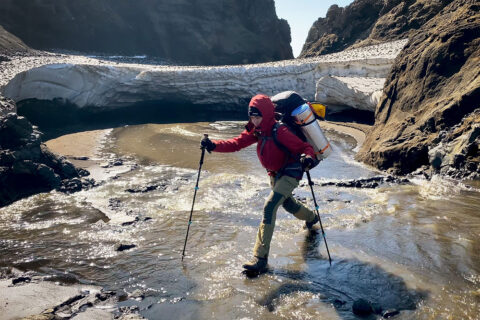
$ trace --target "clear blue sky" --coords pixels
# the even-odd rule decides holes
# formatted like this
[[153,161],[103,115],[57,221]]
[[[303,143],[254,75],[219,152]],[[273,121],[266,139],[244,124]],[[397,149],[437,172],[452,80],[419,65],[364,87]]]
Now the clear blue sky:
[[316,20],[321,17],[325,17],[328,9],[331,5],[336,4],[341,7],[345,7],[354,1],[352,0],[275,0],[277,16],[288,21],[291,31],[292,40],[291,44],[295,58],[299,55],[311,27]]

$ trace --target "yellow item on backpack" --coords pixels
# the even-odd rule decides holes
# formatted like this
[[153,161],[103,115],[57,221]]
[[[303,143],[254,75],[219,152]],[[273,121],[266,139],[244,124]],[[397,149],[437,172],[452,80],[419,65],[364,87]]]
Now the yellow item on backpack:
[[326,106],[318,102],[310,102],[311,109],[312,109],[317,116],[324,120],[325,118],[326,110]]

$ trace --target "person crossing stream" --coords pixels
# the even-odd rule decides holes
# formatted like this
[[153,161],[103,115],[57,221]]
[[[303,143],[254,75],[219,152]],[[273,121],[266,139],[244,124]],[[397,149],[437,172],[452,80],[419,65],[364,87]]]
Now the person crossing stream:
[[256,273],[264,273],[267,269],[270,246],[275,226],[277,211],[280,206],[297,218],[305,222],[305,230],[314,231],[314,225],[319,222],[319,215],[315,213],[293,197],[292,192],[298,185],[305,171],[314,167],[319,163],[313,147],[307,142],[303,141],[285,126],[279,126],[275,118],[275,106],[269,97],[260,93],[251,99],[248,110],[249,121],[244,130],[238,137],[228,140],[210,140],[206,135],[201,142],[201,148],[211,152],[236,152],[257,142],[257,155],[262,165],[267,171],[270,181],[270,186],[272,190],[267,198],[263,207],[263,217],[258,230],[253,251],[253,259],[242,266],[246,271]]

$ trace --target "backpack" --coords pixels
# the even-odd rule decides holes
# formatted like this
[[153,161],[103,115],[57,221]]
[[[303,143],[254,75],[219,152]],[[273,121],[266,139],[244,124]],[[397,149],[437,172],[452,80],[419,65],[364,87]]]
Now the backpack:
[[292,111],[304,104],[308,102],[294,91],[285,91],[275,95],[270,98],[273,103],[275,108],[276,119],[280,121],[285,125],[296,135],[303,141],[307,141],[306,137],[301,130],[299,125],[296,124],[294,117],[291,116]]
[[[280,121],[276,123],[273,129],[272,136],[273,139],[278,148],[279,148],[291,157],[297,161],[299,161],[299,157],[291,154],[289,150],[278,140],[277,135],[278,129],[283,125],[287,126],[287,128],[304,142],[308,142],[307,139],[303,133],[300,125],[296,123],[295,118],[291,116],[291,113],[298,107],[308,102],[297,93],[294,91],[285,91],[270,97],[275,107],[275,111],[276,119]],[[323,118],[315,112],[313,112],[316,118]],[[287,169],[288,165],[284,170]]]

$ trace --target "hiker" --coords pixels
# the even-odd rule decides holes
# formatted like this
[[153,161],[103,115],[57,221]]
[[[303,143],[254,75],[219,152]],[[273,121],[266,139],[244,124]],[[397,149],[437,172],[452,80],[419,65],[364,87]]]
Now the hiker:
[[271,239],[273,234],[278,207],[282,205],[284,209],[299,219],[305,221],[305,228],[312,230],[314,225],[319,221],[317,215],[311,210],[307,208],[300,202],[293,198],[292,192],[298,185],[303,176],[304,171],[314,167],[319,162],[315,157],[314,148],[308,143],[303,141],[288,129],[285,125],[281,125],[275,119],[274,105],[268,96],[260,94],[253,97],[250,102],[248,111],[249,121],[244,130],[238,137],[227,140],[211,140],[207,137],[202,139],[201,144],[207,151],[224,152],[233,152],[238,151],[257,142],[257,154],[261,163],[268,173],[272,190],[266,200],[263,209],[263,219],[259,227],[253,252],[254,257],[252,261],[242,265],[248,271],[261,272],[267,270],[267,265]]

